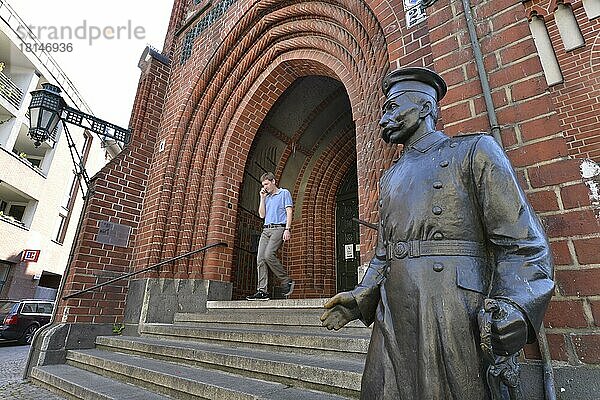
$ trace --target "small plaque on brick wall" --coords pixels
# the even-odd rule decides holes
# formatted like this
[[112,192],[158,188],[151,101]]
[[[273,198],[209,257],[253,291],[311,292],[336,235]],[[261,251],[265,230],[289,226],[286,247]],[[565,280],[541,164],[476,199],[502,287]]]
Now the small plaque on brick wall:
[[131,228],[130,226],[114,223],[107,221],[99,221],[99,230],[96,238],[96,242],[106,244],[123,247],[127,247],[129,239],[131,232]]

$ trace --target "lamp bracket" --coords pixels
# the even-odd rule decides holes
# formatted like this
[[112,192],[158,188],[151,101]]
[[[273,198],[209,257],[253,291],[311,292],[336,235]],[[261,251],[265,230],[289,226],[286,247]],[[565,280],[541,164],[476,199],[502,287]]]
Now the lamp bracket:
[[82,112],[69,106],[63,108],[61,117],[64,122],[76,125],[84,128],[106,138],[115,140],[124,144],[129,144],[131,137],[131,131],[100,119],[96,117]]

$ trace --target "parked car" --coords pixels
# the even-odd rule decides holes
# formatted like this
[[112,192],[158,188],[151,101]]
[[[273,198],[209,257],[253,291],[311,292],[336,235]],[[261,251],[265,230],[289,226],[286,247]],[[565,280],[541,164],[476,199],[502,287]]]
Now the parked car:
[[17,341],[22,344],[30,344],[34,334],[37,329],[50,322],[50,320],[54,305],[52,301],[29,299],[22,300],[0,300],[0,321],[2,321],[2,325],[0,325],[0,340],[7,341]]

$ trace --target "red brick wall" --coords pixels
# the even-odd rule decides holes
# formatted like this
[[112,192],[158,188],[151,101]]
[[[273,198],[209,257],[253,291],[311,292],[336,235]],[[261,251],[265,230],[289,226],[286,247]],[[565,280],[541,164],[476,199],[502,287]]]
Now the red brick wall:
[[[338,146],[329,148],[314,169],[299,171],[310,176],[302,217],[294,223],[294,236],[303,239],[291,243],[282,256],[299,284],[298,296],[322,296],[334,293],[333,248],[325,243],[333,237],[333,212],[335,189],[353,159],[338,157],[354,149],[358,167],[360,219],[377,222],[377,182],[382,170],[390,164],[397,150],[382,143],[377,124],[383,99],[379,83],[389,68],[408,65],[428,65],[442,74],[450,87],[442,106],[440,127],[450,134],[489,130],[488,117],[460,2],[439,0],[428,12],[428,21],[407,29],[402,2],[388,0],[323,2],[235,1],[192,41],[185,38],[215,6],[193,17],[202,8],[184,0],[175,3],[164,48],[172,60],[172,71],[156,71],[159,91],[150,90],[143,78],[134,119],[145,135],[156,134],[156,143],[165,142],[162,153],[152,144],[133,146],[97,178],[98,196],[116,196],[124,186],[119,168],[141,154],[143,171],[150,161],[147,185],[138,188],[140,198],[145,186],[144,203],[135,237],[134,267],[143,267],[216,241],[227,241],[229,248],[209,251],[161,270],[163,276],[231,281],[239,191],[250,149],[258,128],[275,101],[296,78],[308,75],[323,75],[339,80],[347,90],[355,124],[355,140],[341,135]],[[579,170],[582,157],[598,158],[597,118],[588,109],[597,106],[598,74],[591,66],[598,64],[597,21],[582,21],[586,47],[567,53],[556,50],[566,81],[548,89],[528,26],[529,11],[544,2],[476,1],[473,11],[504,144],[522,185],[547,229],[556,262],[557,293],[545,318],[554,359],[597,363],[599,330],[598,275],[600,252],[594,250],[599,240],[598,211],[590,201]],[[132,252],[105,248],[100,255],[89,251],[96,227],[89,220],[86,225],[69,281],[68,291],[96,281],[99,261],[120,270],[128,270]],[[81,316],[71,315],[72,320],[92,320],[98,299],[92,295],[80,304]],[[361,227],[362,263],[371,258],[375,233]],[[111,318],[115,321],[122,310],[125,286],[97,293],[116,297]],[[88,218],[98,218],[97,213],[113,204],[93,197]],[[549,33],[556,40],[556,29],[548,18]],[[127,222],[136,227],[138,214],[133,213]],[[581,7],[574,1],[573,8],[581,21]],[[284,157],[276,172],[281,173],[288,158]],[[325,182],[331,186],[323,193],[318,191]]]
[[581,0],[565,1],[564,4],[570,4],[577,21],[585,42],[584,46],[570,51],[565,51],[554,17],[554,13],[557,7],[557,2],[548,0],[536,0],[525,3],[528,15],[534,13],[544,19],[564,78],[564,83],[551,86],[550,90],[556,102],[561,125],[566,138],[570,154],[579,158],[588,158],[600,162],[600,118],[597,111],[597,106],[600,95],[600,59],[598,33],[600,26],[599,18],[589,20],[586,14]]
[[[558,346],[552,349],[554,358],[571,362],[600,363],[599,329],[600,325],[599,304],[597,297],[600,292],[600,287],[597,283],[600,260],[600,254],[597,250],[600,243],[597,206],[592,206],[590,189],[583,183],[579,172],[580,162],[571,159],[569,167],[565,170],[558,165],[547,167],[546,174],[551,173],[559,187],[555,190],[558,207],[553,204],[555,199],[551,198],[552,206],[547,206],[548,212],[544,214],[548,232],[554,238],[552,245],[555,256],[557,288],[555,298],[548,311],[546,321],[549,333]],[[600,162],[600,118],[598,114],[598,100],[600,96],[600,70],[598,66],[597,40],[600,23],[598,19],[588,20],[581,1],[564,1],[570,4],[584,39],[584,46],[570,51],[565,51],[554,18],[554,12],[557,7],[556,1],[545,0],[524,3],[528,16],[534,11],[544,19],[565,81],[548,89],[556,106],[556,117],[547,123],[552,132],[557,131],[564,135],[569,156],[580,159],[587,158]]]
[[[553,359],[597,363],[600,353],[598,346],[598,296],[600,287],[596,284],[600,254],[590,246],[597,245],[600,228],[598,213],[591,204],[589,189],[583,184],[578,157],[592,156],[598,149],[597,143],[599,136],[585,120],[591,107],[598,107],[596,90],[598,73],[591,70],[584,54],[589,54],[591,45],[568,53],[557,51],[565,81],[548,89],[528,26],[528,11],[532,4],[506,1],[476,1],[473,11],[505,149],[533,206],[542,220],[551,243],[556,265],[557,290],[548,310],[545,321]],[[489,125],[471,50],[461,2],[440,2],[431,9],[428,21],[434,68],[448,81],[450,91],[441,104],[445,131],[451,134],[476,130],[489,131]],[[582,87],[589,87],[586,104],[581,104]],[[598,33],[587,28],[598,21],[588,22],[585,31],[588,38]],[[583,135],[589,139],[587,147],[576,142]],[[556,41],[556,27],[548,23],[551,36]],[[535,346],[526,350],[528,356],[537,357]]]
[[[147,181],[148,169],[152,160],[157,130],[170,67],[155,59],[151,59],[141,77],[131,119],[132,141],[129,146],[110,162],[93,178],[85,208],[84,214],[62,294],[68,295],[131,271],[131,263],[133,252],[139,233],[138,229]],[[79,323],[115,323],[122,320],[127,292],[128,280],[123,280],[72,299],[59,301],[56,321]],[[104,220],[133,227],[128,247],[123,247],[101,244],[96,241],[99,221]]]

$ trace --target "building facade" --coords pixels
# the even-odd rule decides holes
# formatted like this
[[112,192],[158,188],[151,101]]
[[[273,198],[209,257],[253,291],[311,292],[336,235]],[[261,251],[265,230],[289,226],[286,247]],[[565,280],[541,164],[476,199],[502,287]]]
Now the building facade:
[[[166,265],[155,271],[61,302],[54,322],[99,327],[124,322],[132,326],[146,322],[152,295],[164,300],[179,295],[193,282],[211,282],[208,298],[240,299],[255,289],[255,250],[262,223],[256,212],[261,172],[273,170],[281,186],[291,190],[295,203],[291,240],[282,250],[283,261],[297,283],[294,298],[323,298],[354,286],[373,253],[376,232],[355,219],[377,224],[378,178],[399,153],[379,139],[378,123],[383,99],[379,83],[389,70],[403,66],[426,66],[442,74],[450,89],[441,103],[440,128],[450,135],[480,131],[497,134],[547,232],[556,264],[556,292],[544,320],[553,361],[572,366],[600,364],[600,198],[598,194],[600,149],[599,118],[600,68],[599,1],[437,1],[423,13],[416,2],[383,0],[288,1],[262,0],[175,0],[163,52],[146,49],[139,63],[142,73],[132,119],[133,143],[97,176],[64,289],[65,295],[214,243],[227,243]],[[128,232],[119,246],[98,239],[100,222]],[[536,344],[525,349],[527,358],[540,358]],[[159,281],[160,291],[151,285]]]
[[[43,83],[49,82],[60,87],[68,104],[89,113],[90,110],[73,85],[51,56],[32,38],[21,38],[17,30],[27,26],[5,1],[0,1],[0,277],[0,298],[18,299],[27,298],[55,298],[71,249],[83,203],[81,185],[73,172],[74,168],[63,127],[59,127],[50,139],[36,148],[28,135],[30,92],[41,88]],[[71,132],[78,152],[82,156],[89,173],[95,173],[106,163],[107,149],[103,149],[99,140],[83,129],[73,128]]]

